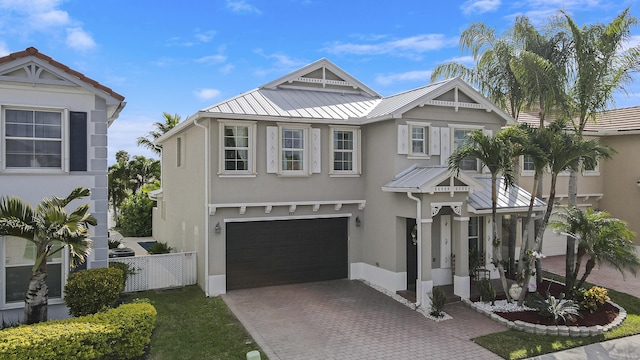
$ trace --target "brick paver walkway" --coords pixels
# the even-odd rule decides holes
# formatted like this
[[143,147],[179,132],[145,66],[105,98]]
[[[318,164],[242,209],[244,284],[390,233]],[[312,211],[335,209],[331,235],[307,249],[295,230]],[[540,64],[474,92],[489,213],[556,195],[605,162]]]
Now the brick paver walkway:
[[244,325],[271,360],[306,359],[444,359],[499,359],[496,355],[469,340],[482,335],[507,330],[503,326],[473,311],[461,303],[449,304],[444,309],[455,319],[438,322],[431,320],[358,281],[338,280],[332,281],[240,290],[234,290],[223,296],[224,301]]
[[[604,263],[601,267],[596,266],[588,277],[586,281],[607,288],[616,290],[640,298],[640,278],[626,272],[624,277],[618,270]],[[543,259],[542,264],[542,268],[547,271],[564,276],[566,274],[565,267],[565,255],[553,256]],[[583,270],[579,274],[578,279],[583,275]],[[584,269],[584,262],[582,266]]]

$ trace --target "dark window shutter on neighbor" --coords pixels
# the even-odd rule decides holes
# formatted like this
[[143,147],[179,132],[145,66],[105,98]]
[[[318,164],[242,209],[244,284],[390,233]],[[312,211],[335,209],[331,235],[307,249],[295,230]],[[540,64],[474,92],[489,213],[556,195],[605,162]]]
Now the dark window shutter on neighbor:
[[70,166],[69,171],[87,171],[87,112],[70,112]]

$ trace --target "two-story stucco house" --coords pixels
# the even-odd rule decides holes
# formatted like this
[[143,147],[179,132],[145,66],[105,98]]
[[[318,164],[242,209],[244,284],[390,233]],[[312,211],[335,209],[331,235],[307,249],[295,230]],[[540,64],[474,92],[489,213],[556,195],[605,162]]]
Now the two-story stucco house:
[[[384,97],[324,58],[263,86],[197,112],[156,141],[162,148],[163,177],[153,220],[153,237],[183,251],[198,251],[198,283],[208,295],[217,295],[233,289],[342,278],[362,279],[392,292],[417,292],[416,302],[423,302],[434,285],[453,285],[456,295],[469,297],[470,283],[468,265],[470,248],[479,250],[486,262],[491,262],[490,223],[491,202],[489,178],[476,159],[468,159],[457,176],[446,169],[450,153],[465,142],[465,133],[478,128],[492,135],[514,120],[458,77],[386,97]],[[517,187],[507,192],[501,186],[499,216],[524,213],[531,195]],[[537,212],[545,204],[536,202]]]
[[[86,264],[90,268],[107,266],[108,257],[107,226],[107,128],[119,115],[125,104],[123,96],[32,48],[16,52],[0,58],[0,196],[17,196],[35,206],[41,199],[52,195],[66,197],[74,187],[83,186],[91,190],[91,197],[83,199],[83,203],[89,203],[91,211],[98,221],[98,225],[91,228],[93,250]],[[0,269],[0,312],[6,321],[16,321],[22,318],[24,298],[35,257],[35,250],[32,244],[22,239],[0,236],[0,251],[2,262]],[[61,253],[47,262],[49,293],[49,317],[54,318],[68,317],[67,310],[62,300],[64,284],[69,270],[68,254]],[[82,203],[74,203],[70,206],[77,206]]]

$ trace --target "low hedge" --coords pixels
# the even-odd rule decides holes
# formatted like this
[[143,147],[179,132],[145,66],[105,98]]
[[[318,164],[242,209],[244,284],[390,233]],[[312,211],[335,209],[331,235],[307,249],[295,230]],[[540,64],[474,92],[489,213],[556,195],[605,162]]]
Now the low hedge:
[[18,327],[5,329],[0,331],[0,358],[10,360],[32,359],[36,360],[43,359],[131,359],[143,355],[145,351],[145,346],[149,344],[156,320],[157,311],[151,304],[145,303],[127,304],[108,311],[87,316],[62,320],[57,320],[31,325],[23,325]]

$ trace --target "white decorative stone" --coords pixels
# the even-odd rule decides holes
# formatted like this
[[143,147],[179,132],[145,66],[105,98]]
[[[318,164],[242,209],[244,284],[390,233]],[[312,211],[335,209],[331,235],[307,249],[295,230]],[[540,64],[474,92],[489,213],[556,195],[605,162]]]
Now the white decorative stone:
[[590,336],[590,329],[588,327],[584,326],[580,326],[579,328],[580,332],[580,336],[582,337],[586,337]]
[[524,331],[524,322],[520,320],[515,320],[517,321],[514,321],[515,328],[520,331]]
[[509,289],[509,295],[510,295],[512,299],[519,299],[522,292],[522,287],[515,283],[511,285]]
[[573,327],[569,327],[569,336],[574,337],[578,337],[581,335],[581,331],[580,331],[579,327],[577,327],[571,326]]
[[528,333],[534,334],[536,331],[536,325],[534,324],[528,323],[524,323],[524,330],[527,334]]
[[542,325],[538,324],[536,325],[535,326],[535,333],[538,335],[546,335],[547,333],[547,327],[546,325]]
[[559,325],[558,327],[557,325],[558,331],[558,335],[561,336],[569,336],[569,331],[570,333],[569,327],[564,325]]

